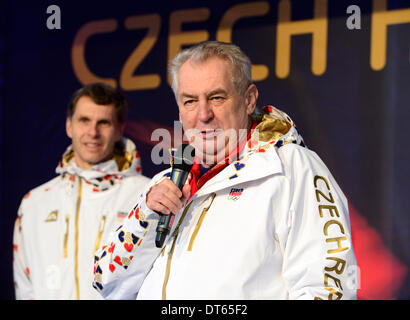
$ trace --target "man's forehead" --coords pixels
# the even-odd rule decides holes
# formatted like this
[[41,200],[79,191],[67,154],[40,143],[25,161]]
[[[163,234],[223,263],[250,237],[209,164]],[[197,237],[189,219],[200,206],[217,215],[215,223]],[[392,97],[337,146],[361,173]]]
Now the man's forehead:
[[115,108],[113,104],[105,105],[101,105],[94,102],[90,97],[86,96],[81,96],[77,102],[75,107],[73,116],[77,116],[98,117],[112,118],[115,114]]
[[213,56],[207,57],[207,58],[203,60],[189,59],[182,64],[179,70],[179,73],[185,69],[196,69],[204,67],[208,67],[211,64],[216,65],[220,68],[222,68],[229,72],[232,72],[233,68],[233,66],[231,62],[227,59],[215,55]]
[[201,62],[189,60],[187,61],[181,66],[178,78],[178,97],[189,96],[195,96],[199,94],[211,94],[215,92],[227,92],[233,87],[232,74],[232,68],[229,62],[217,57],[213,57]]

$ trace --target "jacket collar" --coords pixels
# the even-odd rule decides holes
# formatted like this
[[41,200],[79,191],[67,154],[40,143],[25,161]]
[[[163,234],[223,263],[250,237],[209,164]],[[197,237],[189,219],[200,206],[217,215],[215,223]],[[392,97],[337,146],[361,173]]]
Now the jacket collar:
[[79,168],[75,163],[72,145],[67,148],[60,161],[56,169],[56,173],[60,174],[62,178],[67,180],[69,184],[73,185],[77,177],[80,177],[84,179],[87,185],[91,187],[92,191],[96,192],[108,190],[124,177],[138,175],[141,171],[140,156],[133,142],[126,138],[122,138],[120,142],[117,145],[112,158],[110,160],[96,164],[89,170]]
[[253,181],[272,175],[282,173],[283,169],[276,148],[272,145],[268,145],[266,149],[262,152],[250,152],[249,149],[245,149],[243,157],[232,163],[226,167],[214,177],[208,181],[197,191],[196,196],[200,196],[214,192],[240,184],[247,182]]

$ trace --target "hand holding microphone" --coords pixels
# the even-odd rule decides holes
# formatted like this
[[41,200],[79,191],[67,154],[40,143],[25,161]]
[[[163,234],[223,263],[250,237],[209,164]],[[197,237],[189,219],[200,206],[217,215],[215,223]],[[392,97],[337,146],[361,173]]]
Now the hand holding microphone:
[[182,144],[177,150],[172,160],[172,170],[170,179],[165,179],[160,183],[152,188],[147,194],[146,203],[149,208],[160,214],[160,219],[156,230],[157,234],[155,242],[157,247],[162,247],[166,237],[169,233],[171,229],[175,214],[183,207],[184,203],[189,196],[190,192],[190,186],[184,184],[192,167],[194,160],[195,151],[193,147],[187,144]]

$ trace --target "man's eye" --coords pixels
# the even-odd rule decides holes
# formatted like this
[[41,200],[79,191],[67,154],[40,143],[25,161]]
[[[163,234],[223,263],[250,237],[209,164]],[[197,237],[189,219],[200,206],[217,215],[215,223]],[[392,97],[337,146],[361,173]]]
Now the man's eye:
[[184,101],[184,105],[186,106],[194,104],[195,100],[191,99],[192,100],[188,100]]
[[221,103],[226,99],[222,96],[214,96],[213,98],[212,96],[210,100],[213,102],[217,103]]

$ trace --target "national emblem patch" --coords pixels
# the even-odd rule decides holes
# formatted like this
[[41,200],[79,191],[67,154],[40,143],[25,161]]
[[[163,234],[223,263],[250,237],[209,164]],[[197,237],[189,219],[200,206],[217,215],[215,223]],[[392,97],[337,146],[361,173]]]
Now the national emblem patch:
[[228,200],[231,201],[235,201],[239,200],[239,199],[243,192],[243,188],[232,188],[228,196]]

